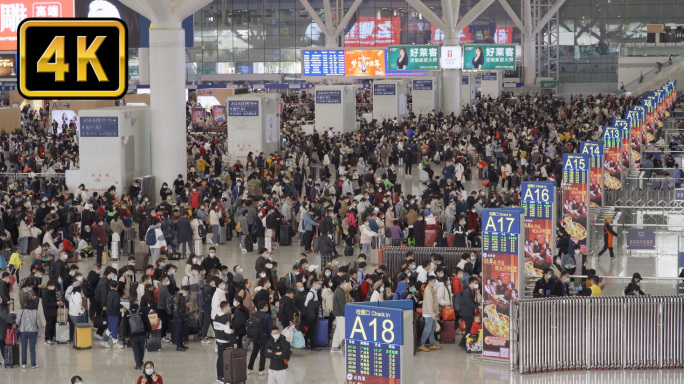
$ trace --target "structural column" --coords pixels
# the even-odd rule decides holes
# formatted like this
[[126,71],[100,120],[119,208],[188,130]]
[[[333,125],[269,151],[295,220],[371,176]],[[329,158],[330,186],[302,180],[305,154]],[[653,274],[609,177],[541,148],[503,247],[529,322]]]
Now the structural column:
[[149,58],[150,70],[151,98],[152,125],[151,130],[151,163],[152,173],[155,177],[155,191],[159,191],[163,182],[171,183],[180,174],[185,175],[187,168],[186,151],[185,102],[185,79],[182,70],[185,66],[185,31],[181,28],[158,29],[152,28],[150,32],[150,51]]

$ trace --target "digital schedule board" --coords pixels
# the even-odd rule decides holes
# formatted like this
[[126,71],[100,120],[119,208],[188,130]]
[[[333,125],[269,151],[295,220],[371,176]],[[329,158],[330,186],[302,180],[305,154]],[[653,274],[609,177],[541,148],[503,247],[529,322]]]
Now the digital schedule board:
[[[524,288],[524,280],[525,274],[520,271],[521,262],[525,262],[520,240],[525,238],[524,221],[524,208],[505,208],[503,209],[484,209],[481,216],[482,228],[482,259],[483,297],[483,356],[499,360],[508,360],[510,356],[510,320],[509,315],[510,301],[517,299]],[[496,294],[495,284],[500,284],[506,287],[507,294]]]
[[303,68],[302,72],[304,76],[345,76],[345,55],[344,50],[302,50],[302,62]]
[[580,142],[580,153],[585,154],[589,156],[590,169],[589,176],[589,187],[590,207],[598,207],[603,206],[603,171],[602,167],[603,159],[603,142]]
[[631,165],[636,168],[640,168],[641,158],[641,122],[642,118],[641,113],[637,110],[633,108],[633,109],[627,112],[627,120],[629,125],[630,133],[630,153]]
[[630,131],[629,122],[625,119],[613,119],[613,126],[619,129],[621,133],[621,152],[623,168],[629,168],[631,160],[630,139]]
[[524,227],[525,276],[542,277],[542,271],[551,266],[556,242],[555,237],[555,191],[556,183],[552,181],[541,182],[523,182],[521,186],[521,204],[525,214]]
[[[567,232],[574,242],[580,246],[581,253],[586,253],[587,243],[587,221],[589,208],[588,187],[589,161],[589,156],[581,154],[569,154],[565,153],[563,157],[562,202],[563,206],[562,213],[561,225]],[[581,265],[580,261],[577,265]]]
[[[409,364],[413,354],[413,340],[405,340],[404,331],[405,312],[402,307],[410,308],[408,315],[412,316],[412,302],[401,300],[388,303],[380,303],[384,306],[373,305],[379,303],[350,303],[345,306],[345,316],[346,378],[345,383],[400,384],[402,379],[402,358]],[[401,348],[411,343],[410,356],[401,356],[407,352]],[[406,379],[408,383],[412,382],[413,377],[411,373]],[[411,367],[406,366],[406,370],[411,371]],[[393,309],[385,305],[395,306]]]
[[622,185],[622,170],[621,154],[622,140],[620,130],[616,127],[611,127],[607,126],[603,128],[603,134],[604,156],[603,160],[604,180],[604,188],[608,190],[619,190]]

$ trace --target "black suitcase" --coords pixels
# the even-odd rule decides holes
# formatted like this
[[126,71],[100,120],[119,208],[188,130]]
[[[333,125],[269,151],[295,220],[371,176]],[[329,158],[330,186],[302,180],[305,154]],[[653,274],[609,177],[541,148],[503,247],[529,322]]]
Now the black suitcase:
[[281,225],[280,228],[280,243],[278,243],[282,246],[290,246],[291,244],[290,230],[289,232],[290,225]]
[[251,235],[246,235],[245,244],[245,248],[247,252],[253,252],[254,250],[253,243],[253,239]]
[[345,245],[344,254],[346,256],[353,256],[354,252],[354,247],[351,245],[347,245],[346,247]]
[[228,241],[227,236],[228,229],[225,227],[220,227],[219,230],[219,244],[224,244]]
[[247,350],[242,348],[229,348],[224,351],[223,358],[223,381],[233,384],[246,382],[247,378]]
[[161,351],[161,328],[157,328],[159,329],[154,329],[150,332],[150,336],[146,341],[146,351],[149,352],[157,351]]
[[134,244],[135,244],[134,240],[124,240],[123,243],[122,251],[124,255],[133,255],[135,252],[135,248]]
[[18,342],[15,342],[14,345],[5,345],[4,350],[4,364],[5,368],[11,368],[18,367],[20,359],[20,351]]

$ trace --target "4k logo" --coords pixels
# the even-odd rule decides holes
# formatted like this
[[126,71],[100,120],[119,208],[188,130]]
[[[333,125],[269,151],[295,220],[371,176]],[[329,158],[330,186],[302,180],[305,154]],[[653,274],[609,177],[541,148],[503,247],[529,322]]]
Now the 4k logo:
[[18,40],[19,52],[19,91],[26,99],[114,99],[122,97],[126,93],[128,80],[127,61],[127,28],[120,19],[26,19],[19,26]]

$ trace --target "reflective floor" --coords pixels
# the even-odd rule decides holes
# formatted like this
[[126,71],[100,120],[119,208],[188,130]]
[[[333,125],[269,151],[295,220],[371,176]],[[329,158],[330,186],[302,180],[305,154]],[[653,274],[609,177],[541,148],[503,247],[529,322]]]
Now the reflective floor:
[[[483,361],[477,354],[466,354],[457,345],[443,345],[443,350],[417,354],[414,358],[414,379],[403,377],[402,383],[473,383],[496,384],[505,383],[534,384],[603,382],[639,384],[644,383],[684,383],[684,370],[622,371],[598,372],[579,372],[527,375],[522,376],[511,372],[508,365]],[[132,349],[113,350],[101,348],[96,342],[93,349],[78,351],[66,345],[47,346],[39,339],[37,350],[38,369],[0,369],[0,383],[17,384],[22,383],[69,383],[72,375],[81,375],[86,383],[112,384],[135,383],[140,373],[135,370]],[[215,370],[216,358],[213,346],[190,342],[188,352],[176,352],[174,347],[165,344],[160,352],[146,353],[145,360],[152,360],[166,383],[192,384],[216,382]],[[343,353],[332,353],[327,350],[312,352],[305,350],[295,350],[291,359],[288,374],[288,383],[345,383],[345,362]],[[253,277],[253,267],[256,253],[244,254],[239,251],[238,242],[234,240],[218,248],[218,255],[223,263],[230,266],[240,264],[244,266],[246,276]],[[619,262],[599,260],[600,274],[631,275],[633,266],[645,267],[654,263],[654,257],[646,258],[628,258]],[[288,247],[275,247],[272,258],[279,263],[281,270],[286,271],[302,250],[294,240],[295,245]],[[410,181],[400,176],[405,192],[419,193],[417,178]],[[248,383],[267,383],[266,376],[253,375],[249,377]],[[91,269],[93,259],[78,262],[82,272]],[[475,181],[469,184],[467,189],[478,188],[479,182]],[[120,262],[111,262],[118,267]],[[29,271],[23,270],[22,277]]]

